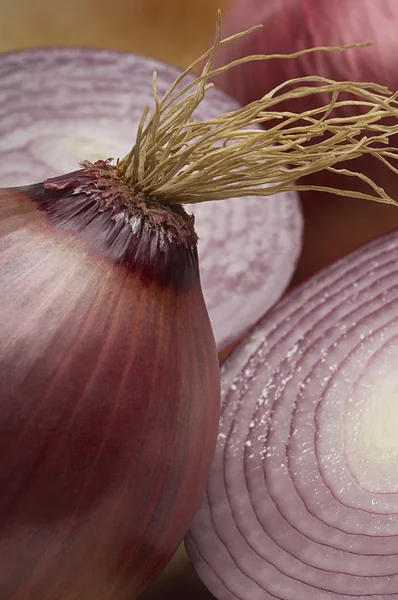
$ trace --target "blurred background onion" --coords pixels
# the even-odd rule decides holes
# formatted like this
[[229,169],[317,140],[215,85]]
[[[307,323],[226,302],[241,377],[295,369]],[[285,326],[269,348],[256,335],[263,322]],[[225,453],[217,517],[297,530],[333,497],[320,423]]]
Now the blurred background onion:
[[[338,80],[373,81],[395,91],[398,86],[398,67],[395,59],[398,48],[396,25],[398,21],[398,3],[394,0],[237,0],[224,19],[224,37],[260,23],[264,27],[222,48],[218,57],[218,66],[247,54],[291,53],[314,46],[337,46],[368,41],[375,42],[372,47],[352,49],[347,52],[313,53],[294,59],[280,59],[247,63],[219,76],[216,84],[243,104],[253,101],[286,80],[311,75],[316,75]],[[394,207],[355,199],[349,196],[339,197],[313,192],[301,193],[305,220],[305,235],[303,252],[295,277],[296,282],[305,278],[315,271],[359,245],[398,226],[398,212]],[[398,199],[398,177],[371,157],[365,157],[350,165],[349,169],[361,169],[394,197]],[[353,190],[365,189],[359,180],[324,172],[301,179],[304,184],[324,185]],[[328,103],[329,97],[314,95],[286,104],[286,109],[298,112]],[[336,110],[336,116],[351,110],[347,108]]]

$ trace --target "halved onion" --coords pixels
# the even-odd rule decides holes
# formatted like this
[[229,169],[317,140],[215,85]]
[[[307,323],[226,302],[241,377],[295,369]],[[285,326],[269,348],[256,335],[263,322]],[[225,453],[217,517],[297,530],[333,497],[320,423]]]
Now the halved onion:
[[[159,96],[163,94],[179,73],[174,68],[150,59],[131,54],[97,50],[57,48],[9,53],[0,56],[0,186],[24,185],[75,170],[80,161],[122,157],[130,150],[145,104],[152,104],[152,73],[156,70]],[[263,199],[254,197],[218,202],[203,203],[192,208],[196,218],[196,230],[199,236],[199,251],[202,285],[219,351],[223,351],[235,341],[269,309],[284,291],[290,280],[300,251],[302,227],[301,214],[297,194],[287,193]],[[211,89],[199,108],[197,118],[211,118],[238,106],[221,92]]]
[[364,598],[379,600],[398,597],[398,375],[397,362],[398,340],[398,231],[367,245],[324,270],[284,298],[260,323],[224,364],[222,379],[222,411],[217,450],[205,497],[187,538],[188,552],[201,578],[219,600],[262,600],[273,598],[288,600],[322,600]]

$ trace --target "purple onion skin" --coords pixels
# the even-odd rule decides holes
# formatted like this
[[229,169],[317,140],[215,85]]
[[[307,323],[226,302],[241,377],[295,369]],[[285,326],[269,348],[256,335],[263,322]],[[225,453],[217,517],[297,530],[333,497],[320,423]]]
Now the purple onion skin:
[[200,285],[195,237],[190,224],[180,233],[167,224],[154,224],[149,217],[116,204],[108,209],[85,193],[75,192],[83,176],[81,171],[48,184],[0,190],[1,303],[0,320],[0,596],[1,600],[131,600],[137,597],[168,562],[189,527],[205,485],[215,447],[219,409],[219,372],[216,348]]

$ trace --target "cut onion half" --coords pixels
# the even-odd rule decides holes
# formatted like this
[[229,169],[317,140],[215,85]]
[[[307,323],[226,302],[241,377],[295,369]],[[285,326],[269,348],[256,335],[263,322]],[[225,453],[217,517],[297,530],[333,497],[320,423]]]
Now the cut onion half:
[[[128,53],[70,48],[53,48],[0,54],[0,187],[29,184],[76,169],[80,161],[123,157],[129,150],[134,140],[143,109],[146,104],[152,105],[152,74],[156,70],[158,94],[163,95],[179,73],[176,69],[151,59]],[[271,307],[284,291],[291,279],[301,246],[302,222],[298,196],[293,193],[284,193],[263,199],[254,197],[231,199],[225,202],[207,202],[193,207],[198,235],[202,285],[219,351],[223,351],[233,343]],[[213,89],[199,107],[195,118],[207,119],[237,108],[237,104],[221,92]]]
[[186,541],[188,553],[201,578],[218,600],[329,600],[361,598],[380,600],[398,598],[398,231],[365,246],[330,266],[287,295],[256,327],[251,334],[232,354],[222,367],[222,413],[216,454],[206,493]]

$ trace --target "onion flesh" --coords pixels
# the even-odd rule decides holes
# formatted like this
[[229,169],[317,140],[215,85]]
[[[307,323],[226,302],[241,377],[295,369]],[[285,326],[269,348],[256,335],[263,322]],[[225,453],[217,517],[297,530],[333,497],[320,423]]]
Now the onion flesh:
[[[152,104],[151,90],[153,70],[157,71],[158,94],[162,95],[178,75],[176,69],[153,60],[136,55],[106,51],[61,48],[8,53],[0,56],[0,136],[2,143],[0,154],[0,186],[24,185],[75,170],[80,161],[122,157],[129,151],[145,104]],[[302,223],[298,197],[293,191],[264,199],[252,197],[232,199],[227,202],[205,202],[190,209],[196,216],[196,230],[199,236],[199,252],[202,285],[219,351],[224,351],[266,312],[282,294],[291,279],[301,246]],[[238,106],[218,90],[211,90],[196,112],[199,119],[211,118]]]
[[398,236],[395,232],[365,246],[319,273],[287,295],[259,324],[248,338],[232,354],[222,368],[222,409],[217,450],[205,496],[186,540],[188,552],[201,578],[218,600],[308,600],[367,598],[374,600],[394,598],[398,595],[398,380],[396,365],[398,341]]

